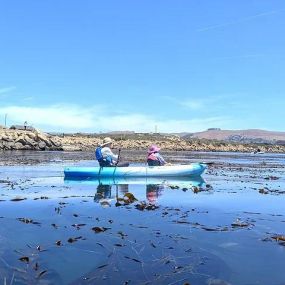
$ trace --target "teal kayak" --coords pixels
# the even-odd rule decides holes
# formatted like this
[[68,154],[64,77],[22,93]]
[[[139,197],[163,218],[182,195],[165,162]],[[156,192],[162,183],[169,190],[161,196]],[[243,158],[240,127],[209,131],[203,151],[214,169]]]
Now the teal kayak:
[[207,166],[202,163],[194,163],[186,165],[178,165],[156,166],[140,166],[118,167],[66,167],[64,170],[64,175],[66,179],[70,178],[81,179],[91,178],[110,177],[193,177],[200,176],[205,170]]

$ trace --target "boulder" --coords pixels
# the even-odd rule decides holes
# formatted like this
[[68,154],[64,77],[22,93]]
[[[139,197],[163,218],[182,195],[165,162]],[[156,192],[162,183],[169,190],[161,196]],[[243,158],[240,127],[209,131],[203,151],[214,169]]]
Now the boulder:
[[53,146],[57,147],[61,147],[62,145],[60,140],[56,138],[50,138],[50,141]]
[[25,137],[24,135],[20,135],[15,141],[15,143],[22,143],[20,144],[25,145],[26,144]]
[[2,141],[3,145],[3,149],[6,150],[10,150],[14,149],[14,144],[15,146],[14,141]]
[[25,148],[25,147],[22,143],[18,142],[17,141],[14,145],[14,149],[17,150],[24,150]]
[[51,146],[51,142],[49,140],[45,135],[39,133],[36,135],[36,139],[39,143],[41,141],[45,142],[45,144],[49,147]]
[[37,145],[37,141],[36,143],[33,139],[31,139],[26,135],[24,136],[25,142],[26,145],[30,145],[32,148],[36,146]]
[[2,136],[2,141],[11,142],[15,141],[9,136],[5,134],[3,135]]
[[42,142],[39,142],[38,146],[40,150],[45,150],[46,148],[46,143],[44,141],[40,141]]
[[37,136],[35,133],[31,132],[26,132],[26,136],[35,141]]

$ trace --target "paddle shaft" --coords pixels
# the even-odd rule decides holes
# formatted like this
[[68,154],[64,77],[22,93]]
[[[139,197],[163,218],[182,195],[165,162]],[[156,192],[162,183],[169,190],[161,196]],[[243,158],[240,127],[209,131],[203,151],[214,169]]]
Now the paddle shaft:
[[114,168],[113,174],[113,178],[114,177],[116,169],[120,159],[120,155],[121,149],[119,148],[118,158]]
[[120,158],[121,149],[119,148],[118,158],[116,163],[115,166],[117,166],[119,162]]

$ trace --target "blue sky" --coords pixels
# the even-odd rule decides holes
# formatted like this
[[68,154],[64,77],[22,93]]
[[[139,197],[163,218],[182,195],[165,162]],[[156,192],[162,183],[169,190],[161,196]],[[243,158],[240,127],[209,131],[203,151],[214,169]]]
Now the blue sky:
[[284,132],[285,82],[285,1],[243,0],[230,1],[226,0],[143,0],[108,0],[104,1],[88,0],[74,1],[60,0],[8,0],[0,0],[0,125],[8,124],[23,124],[25,120],[31,125],[44,131],[63,131],[100,132],[122,130],[130,130],[140,132],[153,132],[156,125],[159,132],[195,132],[214,127],[225,129],[249,129],[256,128]]

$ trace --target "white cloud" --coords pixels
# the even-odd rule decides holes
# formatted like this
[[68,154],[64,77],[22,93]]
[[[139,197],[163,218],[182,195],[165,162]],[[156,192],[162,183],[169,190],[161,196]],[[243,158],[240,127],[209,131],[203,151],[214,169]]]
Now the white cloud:
[[73,132],[84,132],[117,131],[129,130],[139,132],[151,132],[155,130],[156,125],[159,132],[192,132],[201,131],[211,127],[216,127],[227,128],[230,123],[230,119],[223,117],[211,117],[199,119],[199,118],[176,120],[172,118],[166,119],[159,118],[143,114],[129,113],[131,114],[117,114],[113,115],[109,113],[107,108],[103,106],[97,106],[85,107],[73,105],[55,105],[44,107],[30,107],[16,106],[0,107],[0,116],[4,118],[4,114],[7,114],[7,119],[8,125],[17,124],[22,124],[26,121],[33,126],[44,131]]
[[30,124],[34,125],[35,127],[39,126],[43,126],[48,127],[52,129],[70,129],[89,128],[93,126],[93,121],[91,115],[90,117],[91,111],[87,112],[83,109],[73,106],[53,105],[55,106],[43,107],[45,108],[35,107],[9,106],[0,108],[0,113],[7,114],[8,122],[12,122],[14,124],[23,124],[24,121],[26,121]]

